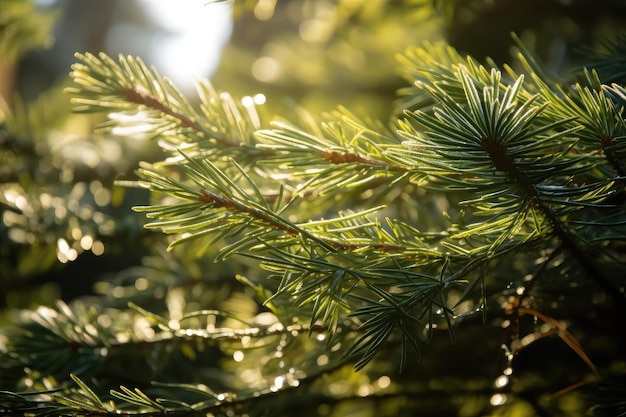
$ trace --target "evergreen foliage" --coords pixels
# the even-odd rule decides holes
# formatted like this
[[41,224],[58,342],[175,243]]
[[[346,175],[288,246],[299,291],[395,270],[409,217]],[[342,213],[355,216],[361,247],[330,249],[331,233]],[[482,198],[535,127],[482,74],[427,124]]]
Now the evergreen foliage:
[[[409,48],[398,60],[406,84],[387,124],[341,108],[320,115],[298,108],[285,118],[271,115],[249,95],[238,98],[200,80],[197,97],[189,97],[138,57],[77,53],[67,91],[77,113],[105,113],[108,118],[98,126],[99,134],[130,138],[138,134],[150,137],[162,154],[155,162],[140,162],[136,178],[117,181],[130,194],[147,188],[151,199],[132,208],[147,219],[146,229],[164,233],[167,248],[156,245],[142,265],[125,270],[97,284],[99,294],[21,312],[0,334],[0,412],[28,415],[73,416],[144,415],[369,415],[565,415],[569,412],[624,416],[625,344],[619,331],[626,316],[624,273],[626,265],[626,143],[624,58],[626,37],[617,37],[572,75],[556,77],[514,36],[517,51],[509,65],[467,57],[442,41]],[[11,139],[19,127],[6,110],[1,124],[3,145],[14,150]],[[36,218],[4,193],[5,217]],[[468,379],[452,378],[461,369]],[[24,176],[7,181],[13,188]]]
[[54,13],[40,13],[31,2],[6,0],[0,2],[0,33],[1,37],[0,46],[0,62],[15,61],[22,55],[33,48],[45,46],[51,42],[50,29],[55,19]]

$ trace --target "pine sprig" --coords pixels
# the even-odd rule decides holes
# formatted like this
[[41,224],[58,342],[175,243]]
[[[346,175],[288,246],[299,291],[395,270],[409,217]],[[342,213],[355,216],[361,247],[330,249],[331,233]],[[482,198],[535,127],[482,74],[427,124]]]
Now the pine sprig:
[[[391,223],[393,232],[387,232],[379,222],[367,218],[380,209],[374,208],[363,212],[341,215],[337,218],[296,224],[281,215],[282,209],[273,210],[258,187],[243,169],[234,163],[239,174],[240,182],[227,176],[208,160],[190,160],[184,167],[199,191],[151,170],[140,170],[140,175],[149,180],[146,184],[150,189],[190,201],[179,205],[139,207],[135,209],[147,213],[148,217],[161,219],[150,223],[146,227],[161,229],[167,233],[183,234],[181,239],[174,241],[173,245],[204,236],[213,235],[213,241],[217,237],[235,241],[222,247],[216,259],[223,260],[234,254],[251,256],[262,261],[264,266],[284,277],[275,295],[289,294],[295,297],[298,307],[312,305],[310,324],[311,329],[318,321],[332,335],[337,329],[343,312],[349,313],[353,308],[346,300],[351,291],[362,281],[386,279],[389,285],[406,280],[408,272],[398,265],[398,270],[393,272],[394,258],[411,259],[414,265],[440,262],[445,256],[418,239],[413,243],[406,242],[405,238],[411,229],[399,222]],[[385,271],[381,269],[384,262],[389,264]],[[331,255],[335,262],[325,259]],[[384,254],[387,260],[379,258]],[[273,302],[271,297],[266,302]],[[264,252],[269,255],[258,255]]]
[[160,75],[155,68],[146,66],[140,58],[119,56],[117,62],[103,52],[98,55],[88,53],[75,55],[80,62],[74,64],[70,75],[77,86],[65,89],[72,97],[76,112],[106,112],[112,114],[110,121],[101,124],[101,129],[112,130],[116,128],[130,129],[134,127],[145,134],[160,138],[166,141],[163,145],[164,150],[186,143],[197,150],[206,152],[212,149],[232,148],[251,151],[249,144],[253,131],[260,127],[258,117],[254,108],[234,101],[230,95],[218,92],[206,81],[198,84],[200,109],[196,108],[170,80]]
[[[407,116],[421,125],[418,130],[408,123],[403,125],[403,134],[410,140],[406,142],[415,164],[434,178],[429,187],[442,183],[440,190],[454,189],[480,192],[480,197],[463,202],[476,210],[475,215],[486,214],[492,216],[490,221],[468,226],[465,233],[454,237],[492,236],[488,250],[492,251],[499,245],[511,239],[524,241],[536,235],[557,236],[568,250],[573,251],[589,275],[597,278],[599,284],[610,293],[619,305],[625,300],[599,271],[589,257],[584,239],[567,225],[566,217],[591,205],[601,209],[603,201],[616,192],[615,180],[599,180],[587,186],[580,186],[572,182],[577,174],[589,171],[589,155],[576,153],[577,141],[574,134],[586,128],[592,131],[594,127],[575,122],[589,120],[569,111],[558,118],[545,116],[551,105],[549,101],[535,104],[540,94],[529,95],[522,87],[523,77],[519,77],[513,84],[503,86],[499,71],[493,69],[487,84],[477,78],[482,74],[459,67],[458,80],[463,89],[465,98],[458,100],[448,94],[449,86],[441,87],[436,81],[423,87],[432,97],[435,104],[431,112],[407,112]],[[607,101],[601,118],[614,125],[615,113]],[[392,148],[390,153],[405,154],[403,148]],[[481,92],[475,86],[484,84]],[[593,96],[587,93],[585,97],[590,100]]]
[[[436,179],[434,184],[441,181],[443,186],[472,191],[481,191],[481,197],[465,202],[481,212],[510,218],[510,223],[501,225],[507,230],[519,218],[518,214],[527,210],[544,209],[540,205],[542,200],[571,194],[572,189],[566,186],[572,175],[579,171],[584,157],[568,154],[575,144],[572,134],[581,128],[565,126],[571,119],[564,119],[544,125],[538,124],[539,116],[546,105],[534,105],[537,95],[527,99],[520,95],[522,77],[507,88],[501,89],[499,73],[493,69],[490,83],[483,88],[481,97],[469,73],[462,71],[462,84],[466,93],[467,107],[461,106],[443,91],[432,89],[431,93],[440,107],[436,107],[433,115],[421,112],[409,113],[409,117],[421,124],[427,129],[425,134],[418,133],[411,125],[405,124],[405,135],[412,140],[407,142],[416,163]],[[400,147],[396,152],[403,152]]]
[[[417,322],[401,319],[408,306],[395,298],[409,299],[410,310],[430,311],[445,287],[465,281],[474,282],[474,270],[522,245],[554,232],[570,246],[579,246],[561,220],[588,204],[596,204],[611,193],[612,181],[601,186],[569,187],[570,180],[581,168],[587,157],[570,153],[576,144],[574,133],[584,128],[574,123],[575,115],[555,120],[549,118],[550,103],[541,97],[541,89],[532,93],[524,88],[523,75],[507,82],[496,68],[489,70],[470,59],[452,64],[458,58],[451,49],[436,55],[434,46],[429,53],[414,53],[413,64],[422,58],[421,67],[409,74],[419,75],[418,90],[434,107],[406,114],[413,122],[400,122],[400,135],[409,140],[404,143],[378,126],[367,126],[344,109],[326,117],[321,124],[306,116],[304,128],[285,122],[275,122],[270,129],[260,129],[255,117],[241,109],[229,96],[217,93],[208,83],[200,85],[201,113],[193,109],[174,87],[139,61],[120,58],[120,66],[104,56],[97,64],[127,75],[127,81],[103,107],[114,106],[116,99],[158,112],[177,126],[173,136],[186,138],[182,142],[168,141],[173,157],[164,163],[144,164],[139,173],[143,187],[181,201],[135,208],[154,220],[146,226],[178,235],[169,248],[205,236],[205,248],[226,239],[216,258],[221,261],[236,253],[257,259],[281,281],[277,291],[266,302],[271,303],[278,297],[292,297],[298,307],[309,312],[309,329],[319,325],[332,336],[352,313],[364,308],[364,300],[390,303],[385,313],[366,321],[352,353],[361,356],[358,368],[368,363],[392,335],[398,332],[405,347],[417,345],[416,328],[432,325],[433,315]],[[386,226],[374,217],[379,208],[341,214],[326,220],[295,222],[290,215],[307,193],[330,193],[340,189],[358,189],[378,182],[392,187],[407,180],[438,190],[472,191],[480,195],[462,202],[476,211],[472,215],[487,216],[487,221],[465,225],[435,239],[447,252],[436,249],[422,233],[397,219],[388,219]],[[430,292],[403,285],[417,267],[429,270],[418,279],[432,280],[435,269],[449,263],[461,265],[467,255],[475,260],[456,273],[442,274],[443,286],[435,285]],[[256,150],[256,168],[251,170],[220,157],[221,151],[235,146]],[[94,111],[104,96],[97,78],[76,76],[79,83],[92,86],[75,94],[99,96],[94,102],[74,100]],[[286,181],[278,190],[263,188],[278,167]],[[157,87],[130,88],[132,79],[156,80]],[[199,135],[218,139],[212,151],[203,145]],[[396,295],[380,298],[391,287],[407,289]],[[87,74],[92,62],[77,68],[75,74]],[[452,313],[446,310],[445,319],[450,321]],[[372,347],[364,341],[376,340]]]
[[265,166],[277,167],[299,182],[296,193],[303,195],[309,192],[319,195],[329,194],[329,190],[341,188],[355,194],[365,189],[383,185],[402,184],[409,180],[417,181],[418,174],[405,167],[393,163],[386,155],[384,150],[387,146],[396,145],[400,142],[398,137],[380,124],[371,126],[366,122],[359,121],[357,117],[341,106],[337,111],[324,115],[319,122],[301,111],[302,124],[298,125],[285,121],[275,121],[271,123],[271,129],[262,129],[255,134],[259,141],[257,147],[266,151],[268,155],[259,162]]
[[383,148],[388,144],[397,144],[400,139],[377,124],[372,128],[358,121],[353,114],[342,108],[318,124],[303,114],[307,126],[303,129],[285,122],[274,122],[270,129],[264,126],[254,106],[233,99],[229,94],[217,92],[208,81],[198,83],[199,109],[194,106],[171,81],[160,75],[156,69],[146,66],[140,58],[119,56],[117,61],[102,53],[97,56],[87,53],[76,55],[79,63],[74,64],[71,75],[77,87],[67,88],[77,112],[107,112],[110,120],[101,124],[99,129],[117,132],[134,132],[158,138],[161,148],[174,155],[162,164],[173,165],[184,164],[189,160],[177,153],[177,147],[183,146],[187,155],[201,158],[209,154],[237,159],[240,163],[258,161],[257,169],[280,166],[287,182],[301,182],[303,178],[310,178],[305,184],[300,184],[298,192],[319,194],[332,187],[365,188],[370,184],[381,184],[398,182],[417,174],[394,164],[384,156]]
[[295,204],[293,199],[284,202],[279,199],[270,203],[257,183],[243,168],[233,161],[233,177],[226,176],[224,171],[207,159],[194,159],[183,153],[188,162],[182,168],[193,184],[193,186],[163,174],[159,168],[146,165],[138,173],[144,180],[140,183],[154,191],[164,193],[183,201],[184,204],[135,207],[136,211],[145,212],[149,218],[160,220],[148,223],[145,227],[161,229],[167,233],[183,234],[181,238],[174,241],[171,247],[197,237],[213,234],[213,240],[224,237],[227,232],[231,238],[248,229],[244,238],[225,248],[218,259],[224,259],[228,254],[245,251],[260,245],[298,246],[308,240],[320,250],[333,253],[339,251],[358,252],[401,253],[405,256],[440,256],[417,238],[413,243],[404,241],[411,228],[399,222],[393,222],[393,234],[386,231],[380,222],[367,218],[384,208],[378,207],[321,221],[291,222],[286,211],[288,206]]
[[[614,177],[615,173],[623,177],[624,167],[620,165],[624,157],[623,151],[615,142],[619,142],[626,130],[623,114],[623,107],[612,100],[610,91],[604,88],[596,72],[585,72],[586,83],[578,83],[570,87],[555,86],[551,87],[538,77],[534,76],[533,81],[547,105],[545,112],[550,118],[569,118],[568,126],[579,129],[577,133],[579,139],[576,143],[576,149],[587,155],[589,168],[584,177],[578,177],[579,181],[592,182]],[[605,161],[601,160],[603,154]]]
[[583,79],[585,78],[584,73],[592,69],[599,74],[602,81],[606,84],[616,83],[622,85],[626,82],[626,72],[623,67],[626,63],[626,33],[617,33],[610,37],[606,36],[602,37],[595,47],[583,47],[580,52],[586,56],[586,63],[585,67],[580,67],[577,72],[582,75]]
[[0,0],[0,8],[2,12],[0,15],[0,55],[4,61],[14,62],[28,51],[37,48],[50,46],[52,39],[50,35],[50,31],[57,18],[57,14],[52,12],[42,12],[33,2],[27,1]]

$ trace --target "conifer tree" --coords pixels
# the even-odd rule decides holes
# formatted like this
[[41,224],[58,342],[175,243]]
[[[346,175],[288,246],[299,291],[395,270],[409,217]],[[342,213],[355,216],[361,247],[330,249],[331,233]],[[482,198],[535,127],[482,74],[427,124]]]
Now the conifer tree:
[[[395,102],[387,101],[389,121],[360,114],[339,103],[324,113],[297,106],[275,115],[254,90],[237,97],[205,79],[198,82],[196,96],[188,96],[139,57],[77,52],[66,91],[75,113],[107,116],[96,128],[100,135],[125,141],[140,133],[160,155],[136,166],[136,178],[118,178],[114,190],[124,189],[135,203],[129,213],[94,212],[86,193],[98,204],[97,169],[81,187],[71,179],[42,191],[40,179],[26,181],[29,152],[53,152],[19,136],[34,133],[17,111],[2,110],[2,154],[14,156],[3,185],[3,255],[41,247],[70,258],[92,249],[96,239],[116,241],[143,225],[149,233],[151,252],[136,265],[100,279],[93,294],[15,312],[0,330],[0,413],[60,416],[465,415],[621,415],[626,414],[623,323],[626,316],[624,271],[626,266],[626,123],[624,119],[626,36],[616,35],[584,51],[585,62],[565,73],[555,73],[515,35],[509,39],[516,52],[508,61],[470,56],[444,42],[415,42],[396,59],[404,84]],[[454,19],[463,2],[440,2],[441,11],[428,2],[382,2],[396,12],[421,10],[420,19]],[[51,191],[83,193],[67,206],[74,215],[46,227],[28,220],[47,218],[39,213],[66,205],[43,204],[54,197]],[[352,25],[371,23],[371,3],[350,11],[348,2],[337,2],[335,36]],[[2,271],[5,288],[26,275],[15,262],[7,262]],[[49,169],[62,179],[62,164]],[[51,237],[37,242],[40,227]],[[245,17],[247,5],[234,5]],[[136,229],[123,222],[134,218]]]

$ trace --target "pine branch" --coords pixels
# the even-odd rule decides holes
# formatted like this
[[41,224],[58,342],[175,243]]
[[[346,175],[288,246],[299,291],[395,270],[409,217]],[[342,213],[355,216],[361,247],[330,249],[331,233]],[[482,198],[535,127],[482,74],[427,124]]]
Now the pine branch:
[[[518,61],[501,70],[492,62],[479,63],[442,44],[409,49],[402,59],[402,74],[410,83],[398,105],[404,117],[387,125],[358,117],[343,108],[316,117],[298,109],[296,120],[263,121],[252,104],[215,90],[209,82],[199,82],[197,99],[187,99],[172,83],[137,58],[79,54],[73,68],[74,88],[67,89],[78,112],[104,112],[110,117],[99,129],[118,136],[152,136],[166,156],[163,161],[140,164],[138,184],[152,193],[152,202],[134,208],[148,217],[148,227],[168,234],[166,242],[137,268],[126,270],[96,286],[99,296],[23,313],[14,325],[0,330],[0,384],[11,391],[0,391],[0,413],[81,416],[182,416],[280,413],[283,409],[303,411],[307,401],[324,401],[310,413],[324,413],[328,406],[370,397],[382,413],[392,413],[414,394],[422,402],[437,384],[451,390],[448,369],[480,373],[480,381],[460,380],[458,385],[480,387],[458,390],[478,404],[476,414],[491,410],[490,402],[528,398],[535,407],[541,390],[563,389],[550,381],[527,390],[510,384],[525,379],[511,353],[506,351],[505,386],[493,385],[481,364],[473,371],[473,357],[493,357],[489,342],[470,335],[477,328],[458,325],[466,317],[481,317],[494,333],[492,348],[511,330],[519,339],[525,327],[510,317],[509,295],[523,296],[524,305],[515,305],[518,314],[541,319],[566,335],[560,338],[598,375],[607,373],[557,319],[556,310],[578,326],[575,332],[610,341],[622,315],[610,309],[626,305],[617,284],[624,261],[625,216],[623,212],[626,90],[587,70],[578,84],[551,77],[518,39]],[[11,227],[30,217],[23,200],[2,186],[2,221]],[[446,376],[430,379],[437,362],[415,367],[408,359],[429,343],[447,364]],[[338,19],[366,21],[366,10],[380,11],[382,6],[337,3]],[[462,349],[474,352],[472,359],[445,350],[445,331]],[[542,355],[533,355],[532,363],[548,377]],[[618,64],[622,47],[608,48]],[[615,303],[595,304],[608,293]],[[609,65],[610,56],[601,56],[599,66]],[[429,379],[423,388],[415,376]],[[516,74],[512,68],[520,65],[525,74]],[[568,386],[582,388],[586,380]],[[39,195],[26,205],[35,207]]]
[[[273,122],[273,129],[263,129],[254,108],[234,101],[227,93],[217,93],[207,81],[198,85],[201,111],[196,110],[177,88],[153,68],[149,68],[138,58],[118,56],[119,64],[103,53],[98,56],[76,54],[80,62],[74,65],[71,75],[77,87],[67,88],[77,112],[108,112],[112,120],[101,124],[101,129],[111,130],[134,127],[148,135],[165,139],[166,143],[160,143],[163,149],[175,155],[166,163],[172,165],[186,162],[184,158],[177,158],[176,147],[186,142],[185,152],[189,155],[201,157],[210,153],[235,157],[241,161],[258,161],[257,167],[281,165],[282,169],[291,168],[290,178],[312,177],[310,181],[300,186],[300,193],[305,194],[310,188],[321,194],[327,188],[340,186],[363,189],[370,183],[384,179],[386,183],[398,183],[405,177],[418,175],[408,168],[394,165],[385,158],[382,148],[388,143],[397,144],[398,140],[391,133],[381,133],[381,125],[374,130],[357,121],[347,110],[341,109],[326,118],[319,127],[307,116],[303,116],[308,126],[313,129],[313,134],[283,122]],[[328,169],[320,170],[320,164],[328,164]]]
[[[618,305],[623,305],[626,301],[616,288],[590,260],[582,243],[561,220],[566,214],[587,204],[596,204],[608,198],[614,191],[614,181],[597,182],[589,187],[571,187],[568,183],[572,176],[586,168],[586,157],[569,154],[576,143],[567,137],[585,126],[571,125],[576,116],[536,127],[539,116],[548,105],[532,106],[538,95],[528,97],[521,93],[522,77],[501,92],[500,73],[492,69],[490,82],[483,89],[482,98],[475,86],[481,83],[461,67],[459,77],[465,93],[466,107],[460,104],[436,85],[425,87],[440,107],[434,107],[433,116],[422,112],[408,113],[410,117],[429,129],[426,133],[419,133],[409,125],[405,125],[405,134],[413,151],[415,161],[438,180],[452,186],[482,193],[481,198],[465,202],[480,211],[498,212],[498,219],[510,221],[502,223],[502,235],[494,241],[494,245],[515,237],[527,222],[517,216],[532,209],[547,220],[548,229],[531,229],[531,233],[557,236],[576,257],[591,278],[610,294]],[[490,222],[484,232],[480,227],[469,227],[468,232],[493,234],[497,223]],[[511,197],[516,195],[517,205],[511,201],[502,207],[500,198],[504,195]],[[390,151],[400,153],[403,149],[397,148]],[[485,195],[488,186],[494,191]],[[554,153],[555,148],[562,148],[561,152]],[[534,221],[535,227],[543,224]]]
[[[381,265],[396,258],[411,259],[414,264],[428,265],[441,260],[443,255],[418,240],[411,246],[406,239],[411,230],[398,222],[394,225],[395,234],[385,232],[377,222],[369,221],[366,216],[378,210],[376,209],[328,220],[295,224],[280,215],[284,209],[279,206],[272,208],[265,201],[264,196],[243,169],[238,168],[243,183],[239,184],[227,177],[209,161],[188,160],[189,175],[201,190],[197,192],[183,184],[146,169],[139,172],[143,177],[150,180],[147,184],[151,189],[182,198],[191,202],[176,206],[154,206],[136,209],[163,220],[147,224],[151,228],[160,228],[169,233],[187,233],[186,237],[176,241],[175,244],[202,236],[227,232],[232,236],[234,227],[240,232],[249,228],[242,238],[222,248],[217,260],[222,260],[233,254],[251,256],[262,261],[264,266],[284,276],[276,294],[265,302],[271,303],[274,297],[287,293],[296,297],[297,304],[300,308],[313,303],[310,319],[311,329],[319,320],[331,335],[336,332],[342,311],[350,312],[353,308],[348,300],[352,291],[361,286],[363,281],[378,281],[382,278],[390,280],[389,287],[403,282],[412,275],[398,264],[394,272],[394,264],[384,270]],[[366,356],[360,367],[369,361],[372,356]],[[369,253],[379,256],[368,261]],[[332,256],[336,261],[320,260]],[[261,256],[258,252],[267,252],[270,256]]]
[[256,136],[259,141],[257,147],[266,151],[266,157],[261,160],[261,164],[280,168],[282,172],[287,173],[294,179],[309,179],[298,185],[298,193],[303,194],[310,190],[322,196],[339,187],[351,192],[360,192],[376,185],[401,186],[406,180],[418,182],[419,174],[409,167],[395,164],[385,155],[384,148],[400,143],[395,135],[379,124],[363,122],[344,108],[340,108],[331,114],[324,115],[321,121],[317,123],[310,115],[301,112],[302,126],[284,121],[271,122],[272,129],[264,129],[257,132]]
[[[333,253],[339,251],[371,251],[401,254],[405,257],[410,256],[420,257],[441,256],[418,240],[412,246],[405,238],[415,231],[400,222],[395,222],[393,234],[386,232],[380,223],[368,220],[367,216],[381,210],[375,207],[369,210],[324,221],[307,221],[296,224],[290,221],[284,213],[288,205],[294,204],[294,199],[284,203],[281,198],[270,205],[258,186],[242,167],[233,162],[241,184],[226,176],[221,169],[208,160],[197,160],[183,154],[188,162],[182,169],[193,181],[194,187],[161,174],[157,169],[145,167],[138,172],[145,180],[144,185],[154,191],[165,192],[186,202],[177,206],[156,206],[136,207],[135,210],[147,213],[148,217],[163,220],[146,224],[147,228],[159,228],[169,233],[186,233],[185,237],[173,242],[172,246],[204,235],[221,233],[225,226],[233,227],[237,224],[244,228],[251,228],[246,238],[223,250],[228,254],[247,250],[264,242],[269,245],[278,244],[282,247],[289,245],[301,246],[303,238],[316,245],[319,249]],[[228,213],[225,218],[222,213]],[[217,259],[223,259],[225,254]]]
[[15,62],[19,58],[28,51],[37,48],[45,47],[50,45],[51,41],[50,31],[57,18],[57,14],[52,12],[43,12],[37,8],[33,1],[26,1],[0,0],[0,8],[3,12],[0,16],[0,55],[3,61]]
[[592,48],[588,46],[581,49],[580,53],[585,55],[586,61],[585,67],[579,67],[577,72],[585,78],[588,71],[592,70],[598,73],[603,83],[608,84],[615,83],[623,85],[626,81],[626,71],[623,70],[626,63],[626,33],[618,33],[611,36],[603,36],[600,40],[598,45]]
[[[256,130],[253,136],[262,141],[253,145],[264,152],[260,163],[294,169],[292,176],[309,176],[325,161],[333,166],[315,173],[299,190],[332,189],[342,186],[364,184],[372,180],[370,172],[391,175],[391,185],[408,176],[424,181],[424,172],[431,176],[430,189],[443,180],[451,181],[457,189],[474,189],[487,194],[466,203],[493,215],[491,221],[452,234],[441,244],[458,253],[474,253],[483,264],[510,250],[515,245],[503,244],[512,237],[520,245],[553,228],[559,237],[559,218],[548,210],[548,202],[561,205],[561,215],[574,209],[566,204],[579,194],[552,184],[564,184],[583,158],[566,155],[574,144],[561,144],[559,153],[547,154],[559,139],[575,132],[579,126],[562,129],[572,118],[537,126],[547,104],[535,105],[538,95],[530,96],[522,89],[522,77],[509,87],[501,83],[498,71],[489,72],[468,60],[469,69],[460,65],[443,80],[454,78],[464,97],[430,72],[433,87],[420,87],[444,107],[432,117],[420,112],[409,115],[433,130],[430,134],[438,140],[447,140],[454,150],[444,152],[439,144],[421,142],[420,148],[431,152],[428,157],[416,157],[415,146],[399,145],[392,136],[383,136],[357,122],[347,113],[318,127],[312,122],[313,134],[286,123],[275,124],[273,130]],[[147,213],[148,217],[161,219],[146,226],[184,235],[174,245],[204,236],[213,235],[213,240],[244,233],[243,238],[224,247],[217,259],[224,259],[236,253],[256,257],[272,270],[284,274],[298,273],[282,283],[276,294],[293,293],[301,307],[312,302],[311,327],[318,319],[333,333],[337,328],[341,311],[350,312],[354,307],[347,303],[353,288],[367,282],[368,278],[351,267],[371,251],[387,260],[376,260],[374,266],[401,257],[419,262],[413,266],[436,263],[449,256],[425,246],[412,249],[406,245],[406,236],[391,235],[365,217],[369,212],[356,213],[363,220],[346,227],[350,217],[315,223],[292,223],[285,212],[297,200],[283,201],[284,193],[279,191],[271,206],[263,191],[243,168],[232,161],[233,169],[208,161],[204,151],[195,151],[171,162],[182,162],[182,172],[192,182],[174,180],[158,165],[146,165],[140,172],[145,187],[179,198],[187,203],[175,206],[150,206],[136,209]],[[175,117],[180,125],[198,131],[200,125],[192,118],[161,104],[172,100],[164,96],[157,99],[126,91],[125,100],[157,109],[167,117]],[[477,239],[477,234],[488,238],[488,252],[483,256],[480,246],[470,251],[452,242],[461,239]],[[318,270],[309,260],[324,253],[333,255],[342,261]],[[148,71],[140,64],[122,62],[136,73]],[[422,140],[407,124],[403,126],[408,138]],[[437,162],[437,158],[458,162],[450,175],[450,166]],[[399,327],[405,335],[412,334],[411,325],[401,321]],[[388,339],[393,326],[382,328],[380,342]],[[365,352],[360,367],[368,362],[378,348]],[[606,188],[584,191],[598,199]],[[519,195],[519,200],[503,204],[502,196]],[[532,171],[519,162],[519,157],[533,162]],[[473,114],[472,119],[465,118],[465,111],[457,102],[468,107]],[[486,82],[483,102],[476,87]],[[469,145],[464,138],[485,132]],[[347,173],[343,166],[361,171],[355,175]],[[211,93],[204,103],[215,103],[215,95]],[[403,308],[396,304],[393,311],[402,315]],[[554,182],[553,171],[565,179]],[[220,120],[230,120],[229,113],[222,113]],[[456,274],[449,282],[457,282],[463,275]],[[270,257],[256,255],[260,251],[269,251]],[[477,147],[461,151],[459,145]],[[474,268],[464,268],[464,274],[470,274]],[[400,268],[398,278],[407,276]],[[423,300],[431,297],[423,294],[417,298]],[[187,114],[197,114],[188,107]],[[416,342],[405,338],[412,346]],[[447,91],[455,92],[455,99]]]
[[79,87],[66,88],[66,92],[74,96],[75,112],[98,112],[117,113],[131,116],[120,121],[119,116],[100,126],[104,129],[113,129],[118,126],[144,126],[143,130],[149,132],[154,136],[162,136],[175,146],[185,142],[212,148],[216,145],[228,148],[241,148],[249,152],[253,150],[249,143],[253,131],[258,128],[256,117],[244,116],[253,109],[246,109],[240,104],[236,104],[229,95],[216,92],[208,82],[200,83],[198,87],[201,103],[201,112],[195,109],[174,84],[158,73],[156,69],[147,67],[140,58],[118,56],[119,63],[102,53],[97,56],[88,53],[75,55],[81,63],[74,64],[71,76]]
[[[181,126],[189,128],[199,133],[203,132],[202,127],[184,114],[181,113],[170,107],[155,97],[147,95],[143,92],[130,88],[125,88],[123,94],[126,102],[133,103],[154,109],[166,115],[178,120]],[[223,146],[235,146],[233,143],[222,138],[217,138],[219,144]]]

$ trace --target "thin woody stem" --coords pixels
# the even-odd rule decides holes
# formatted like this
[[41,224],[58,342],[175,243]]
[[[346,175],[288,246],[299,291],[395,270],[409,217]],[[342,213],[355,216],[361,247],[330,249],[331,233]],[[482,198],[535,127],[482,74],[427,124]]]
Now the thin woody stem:
[[207,204],[212,204],[216,208],[224,208],[228,210],[244,213],[250,215],[254,218],[268,224],[273,228],[283,231],[293,236],[295,236],[304,232],[295,225],[283,220],[278,222],[278,219],[259,209],[242,203],[229,198],[225,196],[221,196],[207,190],[201,190],[198,200],[200,203]]
[[384,168],[389,171],[393,171],[406,172],[410,171],[408,168],[395,165],[391,165],[386,162],[367,157],[355,152],[345,152],[333,151],[328,149],[324,151],[323,158],[335,164],[354,163],[362,165]]
[[626,299],[603,272],[599,270],[589,256],[580,247],[575,236],[571,233],[563,222],[542,198],[535,185],[526,173],[517,164],[514,158],[508,154],[507,145],[490,137],[483,137],[481,145],[488,154],[495,168],[503,172],[513,181],[520,185],[530,200],[531,204],[542,213],[551,225],[553,235],[560,239],[565,249],[575,255],[576,260],[592,280],[612,297],[616,305],[626,311]]
[[369,242],[359,243],[319,237],[312,234],[292,223],[263,211],[261,209],[238,202],[225,196],[221,196],[207,190],[201,190],[198,201],[204,204],[211,204],[216,208],[224,208],[228,210],[244,213],[267,224],[274,229],[280,230],[292,236],[302,235],[311,239],[327,249],[335,251],[351,251],[366,248],[387,252],[404,252],[408,250],[406,247],[388,242],[373,243]]
[[[159,111],[172,117],[180,121],[180,125],[191,129],[202,135],[205,135],[209,134],[203,127],[185,115],[176,111],[155,97],[150,95],[148,95],[131,88],[124,88],[124,99],[132,103],[144,105]],[[211,137],[221,145],[225,147],[238,147],[243,146],[241,142],[235,141],[222,137],[216,136],[214,132],[210,132]]]
[[[129,102],[144,105],[159,111],[178,120],[181,126],[189,128],[202,135],[209,135],[222,146],[229,148],[245,146],[245,144],[241,142],[218,136],[213,132],[208,132],[200,125],[186,115],[176,111],[155,97],[141,92],[132,88],[124,88],[124,99]],[[354,152],[343,152],[326,150],[323,155],[323,159],[327,160],[335,164],[350,163],[367,166],[384,168],[388,171],[403,172],[409,172],[408,168],[389,164],[386,162],[366,157]],[[262,153],[266,156],[274,156],[273,152],[266,150]]]

